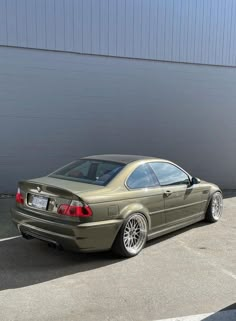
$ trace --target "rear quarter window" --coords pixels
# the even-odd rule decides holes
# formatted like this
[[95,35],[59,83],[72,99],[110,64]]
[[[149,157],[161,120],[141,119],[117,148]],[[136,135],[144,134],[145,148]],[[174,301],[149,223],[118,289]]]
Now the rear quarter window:
[[155,176],[150,167],[146,164],[143,164],[141,165],[135,169],[129,177],[126,184],[127,184],[128,188],[132,189],[136,189],[152,187],[158,186],[158,182]]

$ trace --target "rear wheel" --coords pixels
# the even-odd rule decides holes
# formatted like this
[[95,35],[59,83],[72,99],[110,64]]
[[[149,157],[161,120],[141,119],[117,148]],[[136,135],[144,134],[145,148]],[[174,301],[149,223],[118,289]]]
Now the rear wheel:
[[114,253],[118,254],[119,256],[128,257],[132,257],[138,254],[142,250],[145,245],[147,237],[147,222],[145,218],[142,214],[136,213],[131,215],[127,218],[126,218],[119,232],[115,241],[112,249]]
[[208,207],[206,214],[206,221],[213,223],[218,221],[222,215],[223,207],[223,198],[221,192],[215,192],[213,195]]

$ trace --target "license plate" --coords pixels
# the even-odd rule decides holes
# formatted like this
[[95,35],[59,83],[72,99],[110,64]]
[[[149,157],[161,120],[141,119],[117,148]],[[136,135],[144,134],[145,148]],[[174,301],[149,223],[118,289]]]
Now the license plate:
[[33,196],[32,201],[32,206],[36,208],[43,209],[45,210],[47,207],[48,202],[48,198],[39,196]]

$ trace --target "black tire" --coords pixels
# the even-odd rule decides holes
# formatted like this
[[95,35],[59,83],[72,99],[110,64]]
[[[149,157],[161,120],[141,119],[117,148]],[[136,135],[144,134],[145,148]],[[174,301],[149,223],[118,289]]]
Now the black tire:
[[[205,219],[207,222],[214,223],[218,221],[222,215],[223,207],[223,200],[222,193],[218,191],[213,194],[207,209]],[[214,202],[218,202],[217,208],[215,211],[214,208]]]
[[[130,258],[139,254],[145,245],[146,244],[148,227],[146,218],[142,214],[138,213],[135,213],[130,215],[125,219],[115,240],[112,248],[112,252],[120,257]],[[128,229],[131,222],[134,222],[137,221],[136,225],[140,224],[139,228],[140,230],[140,236],[138,241],[137,239],[137,245],[136,249],[134,243],[133,249],[128,249],[128,248],[125,244],[128,238],[126,235],[132,232],[127,232],[127,228]],[[141,229],[141,225],[142,227],[142,232]]]

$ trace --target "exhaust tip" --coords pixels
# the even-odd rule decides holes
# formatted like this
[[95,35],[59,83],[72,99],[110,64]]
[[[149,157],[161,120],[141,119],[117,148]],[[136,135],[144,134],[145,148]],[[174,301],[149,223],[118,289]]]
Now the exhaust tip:
[[59,244],[56,242],[49,242],[47,243],[49,248],[60,250],[63,250],[63,247]]

